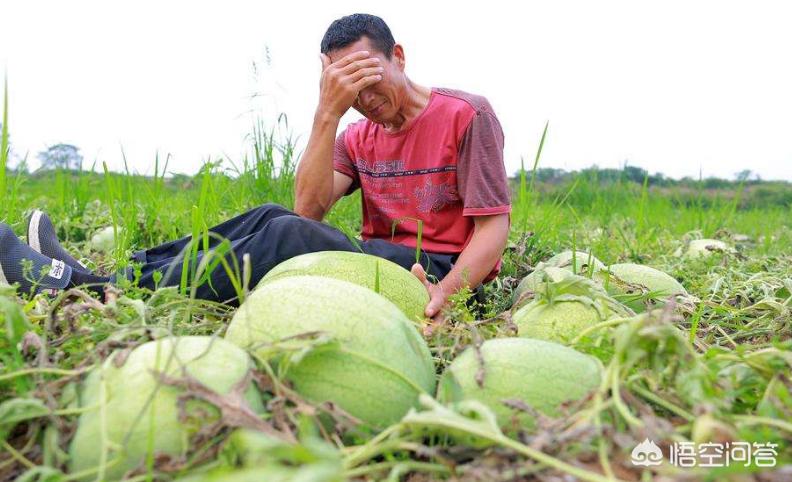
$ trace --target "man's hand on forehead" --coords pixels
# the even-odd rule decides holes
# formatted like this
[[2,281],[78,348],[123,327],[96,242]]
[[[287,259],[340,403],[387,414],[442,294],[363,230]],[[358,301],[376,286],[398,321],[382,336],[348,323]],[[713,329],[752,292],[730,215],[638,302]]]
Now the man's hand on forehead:
[[378,57],[374,56],[368,51],[358,51],[349,54],[333,62],[327,54],[320,54],[323,70],[320,85],[320,110],[340,118],[353,104],[361,90],[380,81],[384,70]]
[[358,50],[350,53],[340,58],[337,54],[333,56],[327,55],[331,59],[331,63],[335,63],[344,64],[363,59],[372,58],[371,52],[367,50]]
[[330,56],[321,53],[324,70],[330,67],[338,69],[345,75],[349,75],[361,69],[374,68],[379,67],[381,62],[379,58],[371,55],[369,51],[356,51],[345,56],[333,62]]

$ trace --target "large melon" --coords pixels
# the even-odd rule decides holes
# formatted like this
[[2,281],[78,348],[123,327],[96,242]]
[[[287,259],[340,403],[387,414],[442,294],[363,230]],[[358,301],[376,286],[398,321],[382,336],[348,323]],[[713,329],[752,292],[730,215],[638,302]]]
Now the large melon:
[[377,256],[361,253],[341,251],[322,251],[293,257],[281,263],[268,272],[259,285],[280,277],[289,276],[309,275],[329,277],[351,282],[376,291],[388,299],[401,309],[410,320],[424,318],[425,308],[429,301],[428,292],[421,282],[409,271],[394,262]]
[[[149,454],[161,453],[176,457],[184,455],[190,448],[190,436],[208,424],[219,420],[219,410],[207,402],[191,400],[184,405],[183,414],[188,416],[188,422],[180,420],[179,396],[184,394],[182,389],[161,383],[156,374],[164,374],[177,379],[191,377],[216,393],[227,395],[238,384],[242,383],[252,367],[252,361],[247,353],[224,339],[200,336],[166,338],[146,343],[136,348],[122,361],[117,352],[91,373],[84,383],[80,405],[86,410],[79,418],[78,429],[70,445],[71,472],[80,472],[100,467],[106,460],[103,480],[118,480],[128,471],[143,464]],[[245,399],[254,413],[263,411],[260,395],[249,381],[243,388]],[[83,480],[93,480],[98,478],[95,472]],[[116,368],[116,362],[123,363]]]
[[[597,360],[568,347],[547,341],[519,338],[505,338],[485,341],[479,348],[479,353],[473,348],[468,348],[451,363],[441,377],[438,390],[438,399],[445,403],[470,399],[479,401],[489,407],[496,415],[499,425],[508,427],[515,413],[521,426],[530,429],[536,422],[528,412],[518,412],[506,406],[503,402],[509,400],[521,402],[548,416],[559,416],[561,403],[579,400],[600,385],[601,367]],[[481,387],[477,380],[480,372],[484,375]]]
[[[661,305],[670,297],[679,295],[684,296],[688,294],[684,287],[673,277],[664,272],[648,266],[628,263],[610,265],[607,270],[599,271],[596,276],[611,294],[621,296],[649,294],[648,300],[649,304]],[[626,304],[636,312],[644,312],[647,308],[647,301],[631,301],[627,300]]]
[[306,399],[316,402],[332,401],[354,416],[374,426],[384,426],[397,421],[416,403],[420,392],[432,393],[435,385],[434,365],[427,345],[414,326],[398,308],[384,297],[368,289],[346,281],[316,276],[291,276],[271,280],[253,292],[237,311],[230,324],[226,335],[227,339],[264,357],[274,356],[271,344],[287,338],[318,332],[324,333],[335,341],[309,350],[297,359],[290,359],[285,375]]

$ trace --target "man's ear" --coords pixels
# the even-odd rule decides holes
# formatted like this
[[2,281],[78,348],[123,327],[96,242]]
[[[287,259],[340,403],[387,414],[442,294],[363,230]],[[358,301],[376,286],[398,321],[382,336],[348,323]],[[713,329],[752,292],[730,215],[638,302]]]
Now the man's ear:
[[404,70],[406,62],[405,57],[404,50],[401,44],[396,43],[393,48],[392,61],[398,66],[401,71],[405,71]]

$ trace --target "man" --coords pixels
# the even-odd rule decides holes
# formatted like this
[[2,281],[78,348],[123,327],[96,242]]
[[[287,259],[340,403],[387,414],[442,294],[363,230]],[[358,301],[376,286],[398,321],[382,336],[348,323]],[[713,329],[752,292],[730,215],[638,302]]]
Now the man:
[[[249,254],[253,285],[279,262],[300,254],[326,250],[361,251],[385,258],[412,270],[431,294],[425,315],[436,318],[452,293],[465,286],[475,287],[496,277],[509,232],[510,195],[503,163],[503,136],[499,122],[485,98],[447,89],[422,87],[405,76],[405,53],[381,18],[359,13],[333,21],[322,40],[320,96],[309,141],[297,171],[295,212],[269,203],[210,229],[214,234],[208,251],[198,253],[198,264],[207,256],[218,256],[220,238],[228,239],[228,253],[242,266],[242,256]],[[3,269],[24,257],[35,258],[35,266],[58,266],[60,278],[44,280],[43,287],[61,289],[67,286],[111,281],[91,274],[59,246],[48,218],[38,211],[31,218],[27,234],[33,250],[21,243],[8,228],[0,231]],[[139,285],[151,288],[179,284],[189,238],[185,238],[134,254],[133,259],[142,264]],[[341,197],[359,188],[362,192],[363,226],[360,243],[321,221]],[[224,270],[218,267],[196,290],[197,297],[235,303],[238,293]],[[366,118],[350,125],[336,138],[340,119],[352,107]],[[30,288],[14,269],[14,276],[6,280]],[[422,241],[420,263],[414,263],[419,234]],[[441,281],[435,283],[428,279],[427,272]]]

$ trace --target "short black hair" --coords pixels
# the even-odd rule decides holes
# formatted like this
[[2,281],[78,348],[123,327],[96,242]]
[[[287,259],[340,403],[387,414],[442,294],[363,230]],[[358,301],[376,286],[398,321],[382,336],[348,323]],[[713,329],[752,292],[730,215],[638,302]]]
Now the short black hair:
[[389,61],[396,43],[388,26],[380,17],[368,14],[357,13],[340,18],[332,22],[323,37],[320,49],[322,54],[327,54],[331,51],[345,47],[354,43],[364,36],[369,38],[373,46],[386,56]]

